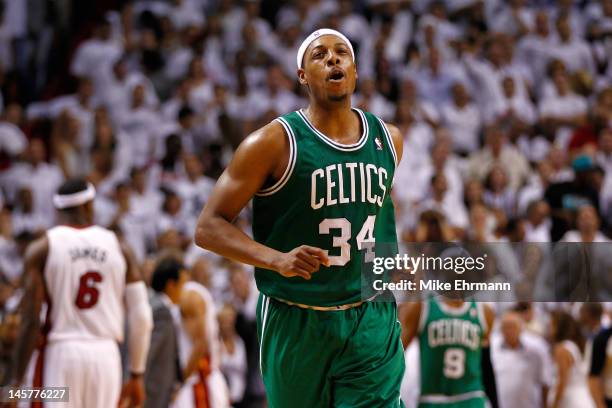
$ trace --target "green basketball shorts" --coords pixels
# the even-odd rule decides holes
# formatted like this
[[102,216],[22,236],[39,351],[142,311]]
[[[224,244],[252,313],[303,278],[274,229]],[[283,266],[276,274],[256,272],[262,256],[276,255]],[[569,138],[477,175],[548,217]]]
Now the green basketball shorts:
[[403,349],[400,339],[400,324],[397,319],[397,308],[394,302],[367,302],[346,310],[320,311],[290,305],[260,294],[257,313],[258,336],[260,343],[260,366],[267,393],[269,408],[326,408],[330,407],[347,408],[395,408],[404,406],[400,399],[400,389],[405,367]]

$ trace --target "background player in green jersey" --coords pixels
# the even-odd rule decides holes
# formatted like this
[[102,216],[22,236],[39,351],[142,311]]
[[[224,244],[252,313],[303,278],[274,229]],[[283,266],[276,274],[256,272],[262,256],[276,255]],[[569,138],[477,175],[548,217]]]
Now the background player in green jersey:
[[403,327],[402,340],[406,348],[415,336],[419,340],[421,385],[419,404],[420,408],[442,407],[447,408],[485,408],[488,395],[492,406],[497,407],[495,384],[489,351],[489,336],[494,320],[494,313],[489,306],[471,301],[430,298],[422,303],[405,303],[400,306],[400,317]]
[[[258,307],[258,333],[260,341],[260,363],[270,407],[310,408],[323,407],[401,407],[400,388],[404,365],[396,303],[363,300],[361,290],[361,265],[373,260],[374,244],[397,245],[393,205],[390,196],[394,172],[402,154],[402,138],[398,128],[386,125],[374,115],[351,107],[351,96],[355,89],[357,74],[352,46],[343,34],[323,28],[314,32],[301,45],[297,59],[299,82],[309,90],[309,107],[284,115],[250,135],[244,140],[217,184],[198,221],[195,240],[198,245],[224,256],[256,267],[255,278],[261,294]],[[231,223],[252,198],[253,202],[253,240]]]

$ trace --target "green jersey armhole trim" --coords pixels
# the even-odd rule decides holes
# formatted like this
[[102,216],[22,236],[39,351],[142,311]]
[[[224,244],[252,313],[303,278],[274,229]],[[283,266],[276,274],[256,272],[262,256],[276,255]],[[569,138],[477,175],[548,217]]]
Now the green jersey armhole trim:
[[394,160],[395,166],[396,170],[399,163],[398,164],[398,159],[396,150],[394,145],[393,140],[388,129],[386,125],[380,118],[376,116],[376,119],[379,121],[384,133],[386,138]]
[[280,117],[276,119],[283,127],[289,141],[290,153],[287,167],[281,178],[273,185],[267,188],[261,190],[254,195],[258,196],[269,196],[279,191],[289,180],[294,170],[297,158],[297,146],[295,136],[288,122],[284,118]]
[[338,150],[343,151],[354,151],[358,150],[365,145],[369,135],[369,126],[364,114],[360,109],[354,108],[350,108],[359,114],[362,124],[363,128],[363,132],[361,137],[359,141],[353,144],[347,145],[341,144],[334,141],[314,127],[314,126],[305,115],[302,110],[296,111],[300,117],[311,131],[320,138],[323,142],[332,147]]

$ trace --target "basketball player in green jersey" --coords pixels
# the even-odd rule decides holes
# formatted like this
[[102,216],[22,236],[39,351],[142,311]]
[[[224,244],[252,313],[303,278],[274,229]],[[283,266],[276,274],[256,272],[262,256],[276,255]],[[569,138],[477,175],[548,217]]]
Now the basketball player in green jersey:
[[[355,89],[357,74],[354,52],[348,39],[335,30],[322,29],[314,32],[301,45],[297,59],[299,82],[309,90],[309,107],[287,114],[249,135],[242,143],[219,180],[199,218],[195,238],[198,245],[226,257],[255,266],[255,278],[260,294],[257,313],[261,369],[270,408],[315,408],[319,407],[382,408],[400,407],[400,385],[405,370],[396,303],[376,301],[361,294],[361,264],[373,261],[375,244],[397,245],[393,205],[390,196],[394,172],[402,154],[402,137],[397,128],[385,124],[372,114],[351,107],[351,96]],[[231,223],[252,198],[253,202],[253,240]]]
[[[419,401],[419,408],[485,408],[488,395],[496,407],[496,394],[492,368],[488,352],[489,336],[494,320],[494,312],[489,306],[471,301],[455,300],[440,298],[432,298],[420,303],[405,303],[400,306],[400,318],[403,327],[402,340],[406,348],[414,337],[418,337],[420,354],[420,369],[421,387]],[[485,394],[485,386],[490,384],[492,379],[492,390],[487,387]]]

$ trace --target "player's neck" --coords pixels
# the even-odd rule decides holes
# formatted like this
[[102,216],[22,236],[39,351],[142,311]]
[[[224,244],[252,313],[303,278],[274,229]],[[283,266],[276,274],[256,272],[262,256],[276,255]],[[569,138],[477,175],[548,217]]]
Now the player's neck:
[[70,227],[75,228],[85,228],[90,227],[93,223],[85,217],[59,217],[58,224],[61,225]]
[[329,137],[341,139],[347,137],[347,130],[354,129],[357,123],[357,136],[361,133],[359,130],[359,121],[357,117],[352,111],[350,104],[350,99],[347,99],[348,103],[324,105],[311,103],[305,110],[306,115],[312,124],[320,131]]
[[465,302],[464,300],[450,299],[443,299],[443,301],[444,303],[452,308],[460,308]]

